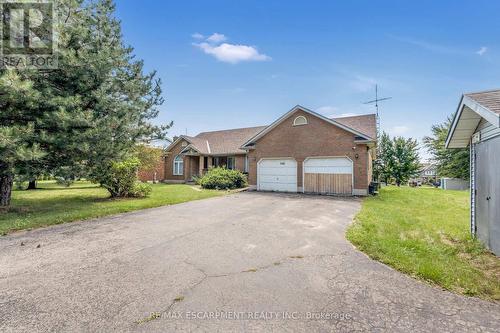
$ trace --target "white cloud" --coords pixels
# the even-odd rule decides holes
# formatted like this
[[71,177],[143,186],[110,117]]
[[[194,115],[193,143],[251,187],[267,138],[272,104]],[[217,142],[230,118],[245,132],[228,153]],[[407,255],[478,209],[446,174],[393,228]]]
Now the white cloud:
[[225,35],[217,33],[214,33],[205,40],[210,43],[218,44],[227,40],[227,38]]
[[484,46],[482,47],[477,51],[476,50],[476,54],[477,54],[481,56],[485,54],[488,50],[488,48]]
[[192,38],[197,39],[203,39],[205,38],[204,35],[203,35],[199,33],[195,33],[191,35]]
[[409,131],[410,129],[409,127],[402,125],[398,126],[396,126],[392,127],[389,131],[390,134],[394,136],[399,136],[403,135]]
[[220,45],[212,45],[208,43],[204,42],[202,43],[195,43],[193,44],[207,54],[214,56],[218,60],[224,62],[235,64],[239,62],[246,61],[267,61],[272,58],[264,54],[259,53],[257,49],[252,46],[224,43]]
[[[235,64],[244,61],[267,61],[272,59],[268,56],[259,52],[256,47],[247,45],[240,44],[222,43],[228,39],[224,34],[214,33],[212,35],[206,38],[204,42],[197,43],[193,43],[193,45],[199,48],[205,53],[213,56],[220,61]],[[203,36],[199,34],[195,37]]]

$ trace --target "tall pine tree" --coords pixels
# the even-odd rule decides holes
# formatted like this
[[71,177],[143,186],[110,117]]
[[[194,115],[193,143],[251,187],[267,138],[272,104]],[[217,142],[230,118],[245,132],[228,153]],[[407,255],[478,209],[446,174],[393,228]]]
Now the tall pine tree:
[[114,16],[114,5],[112,0],[102,0],[91,2],[80,0],[61,0],[55,5],[59,18],[58,32],[59,40],[59,66],[57,70],[27,70],[5,69],[0,72],[0,180],[0,206],[9,206],[13,175],[29,177],[38,172],[49,172],[57,176],[60,172],[67,177],[70,172],[81,174],[83,169],[88,176],[97,181],[109,168],[113,162],[126,158],[138,142],[154,138],[162,138],[171,125],[155,126],[150,122],[158,115],[158,106],[163,103],[160,80],[156,78],[156,73],[144,73],[142,61],[135,59],[132,48],[123,44],[119,21]]

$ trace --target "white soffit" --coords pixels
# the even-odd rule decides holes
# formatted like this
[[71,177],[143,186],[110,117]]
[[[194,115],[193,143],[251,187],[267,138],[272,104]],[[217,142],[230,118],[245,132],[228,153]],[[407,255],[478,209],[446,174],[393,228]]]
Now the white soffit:
[[463,96],[456,114],[446,141],[446,148],[464,148],[468,146],[471,138],[475,132],[482,118],[489,122],[495,126],[500,127],[499,115],[489,110],[467,96]]
[[450,139],[447,146],[449,148],[464,148],[468,146],[471,137],[474,133],[481,120],[481,116],[470,109],[468,106],[464,105],[461,114],[460,114]]

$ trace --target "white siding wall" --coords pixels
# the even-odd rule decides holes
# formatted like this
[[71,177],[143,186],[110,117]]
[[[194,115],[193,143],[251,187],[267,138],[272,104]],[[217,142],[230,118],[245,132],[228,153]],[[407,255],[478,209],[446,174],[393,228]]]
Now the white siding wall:
[[500,128],[498,128],[493,125],[483,118],[479,124],[476,133],[480,132],[481,137],[481,141],[484,141],[500,135]]

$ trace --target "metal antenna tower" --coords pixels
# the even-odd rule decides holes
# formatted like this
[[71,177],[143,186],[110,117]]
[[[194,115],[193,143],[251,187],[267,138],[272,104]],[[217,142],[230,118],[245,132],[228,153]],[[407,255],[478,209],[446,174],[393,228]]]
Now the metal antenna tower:
[[377,139],[379,139],[380,133],[380,124],[379,107],[378,103],[381,101],[392,99],[392,97],[388,97],[380,98],[378,96],[378,86],[376,83],[375,88],[375,99],[370,101],[365,102],[362,104],[375,104],[376,111],[377,127]]

